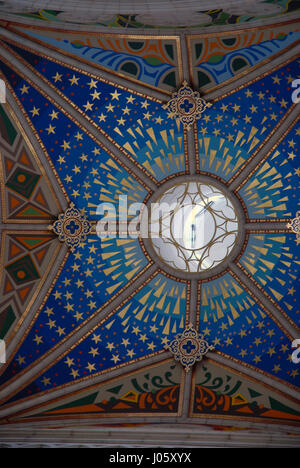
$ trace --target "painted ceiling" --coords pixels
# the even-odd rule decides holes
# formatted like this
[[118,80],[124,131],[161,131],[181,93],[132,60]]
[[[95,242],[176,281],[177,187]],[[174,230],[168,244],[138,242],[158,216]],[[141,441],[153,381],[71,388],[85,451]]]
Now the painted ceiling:
[[[298,18],[284,16],[300,7],[296,1],[256,2],[246,16],[236,5],[198,13],[207,26],[228,25],[218,31],[210,28],[181,33],[170,30],[162,35],[153,30],[157,23],[138,20],[134,14],[111,16],[109,10],[100,25],[133,27],[148,26],[150,32],[121,33],[107,28],[105,33],[65,24],[68,18],[57,9],[3,13],[0,23],[0,74],[6,85],[6,103],[0,104],[1,208],[0,338],[6,342],[7,362],[0,367],[0,423],[92,420],[102,424],[121,424],[187,420],[196,424],[210,421],[216,431],[229,426],[261,428],[268,424],[296,431],[299,424],[299,365],[292,362],[292,341],[299,336],[299,307],[297,299],[299,260],[299,238],[290,226],[299,209],[299,111],[292,99],[293,81],[300,77],[299,62],[300,27]],[[120,238],[99,239],[95,230],[97,205],[104,200],[116,205],[120,194],[126,194],[131,203],[147,201],[164,182],[188,175],[204,175],[223,184],[239,201],[243,210],[245,238],[238,253],[222,272],[202,279],[180,278],[168,272],[150,256],[140,239]],[[214,348],[188,373],[165,347],[191,323]],[[164,107],[184,80],[211,104],[189,130]],[[71,250],[49,227],[72,205],[94,226],[84,240]],[[277,17],[257,26],[254,20],[273,14]],[[9,2],[1,2],[3,11]]]

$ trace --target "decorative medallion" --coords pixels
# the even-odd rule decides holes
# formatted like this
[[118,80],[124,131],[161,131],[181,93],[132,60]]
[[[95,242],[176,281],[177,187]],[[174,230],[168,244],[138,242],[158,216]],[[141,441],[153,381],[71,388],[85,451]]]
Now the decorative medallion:
[[60,214],[57,221],[55,221],[53,225],[48,227],[51,229],[58,235],[60,241],[66,243],[68,247],[70,247],[72,251],[82,242],[86,239],[86,237],[91,231],[91,225],[84,214],[82,214],[75,206],[72,202],[70,206],[65,213]]
[[297,245],[300,244],[300,211],[297,211],[296,216],[295,218],[291,220],[291,222],[287,224],[287,228],[291,229],[296,235],[296,241]]
[[210,345],[204,338],[203,335],[198,333],[194,328],[192,324],[188,324],[190,325],[181,333],[176,335],[173,341],[164,347],[173,353],[175,360],[180,361],[185,368],[187,373],[193,365],[194,365],[196,361],[201,361],[208,351],[214,350],[214,346]]
[[[151,215],[150,238],[154,251],[164,263],[176,270],[191,273],[201,273],[216,267],[226,260],[236,245],[239,233],[239,219],[235,208],[225,192],[211,183],[207,183],[204,179],[194,178],[196,179],[175,184],[167,189],[156,201],[153,205]],[[164,211],[162,216],[161,207],[171,206],[170,212]]]
[[212,104],[208,102],[201,98],[199,92],[193,90],[189,87],[187,82],[185,80],[182,87],[176,92],[172,94],[172,99],[162,107],[165,109],[168,109],[170,113],[170,116],[180,120],[185,128],[189,130],[196,120],[200,118],[201,114],[205,111],[206,108],[211,106]]

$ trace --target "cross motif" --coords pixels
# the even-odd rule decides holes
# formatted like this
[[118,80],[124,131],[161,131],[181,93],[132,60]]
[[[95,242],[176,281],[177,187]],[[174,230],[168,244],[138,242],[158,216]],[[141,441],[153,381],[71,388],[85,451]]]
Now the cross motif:
[[188,131],[192,126],[196,120],[200,119],[201,115],[206,109],[212,105],[211,103],[207,102],[201,98],[199,92],[193,90],[189,87],[187,82],[184,80],[182,87],[176,92],[172,94],[171,100],[164,105],[163,108],[169,111],[168,117],[178,119]]
[[188,324],[190,325],[181,333],[176,335],[174,339],[170,343],[165,346],[165,349],[172,352],[175,360],[180,361],[185,368],[187,373],[193,365],[194,365],[196,361],[201,361],[204,356],[211,350],[214,350],[214,346],[210,345],[204,338],[202,334],[198,333],[194,328],[192,324]]
[[91,224],[81,212],[75,207],[74,203],[71,203],[70,207],[66,211],[65,213],[60,214],[57,220],[49,227],[54,233],[58,235],[59,240],[66,243],[68,247],[70,247],[72,251],[82,242],[86,239],[86,237],[91,231]]
[[184,101],[180,104],[180,108],[186,113],[189,113],[190,111],[194,106],[193,105],[188,99],[184,99]]

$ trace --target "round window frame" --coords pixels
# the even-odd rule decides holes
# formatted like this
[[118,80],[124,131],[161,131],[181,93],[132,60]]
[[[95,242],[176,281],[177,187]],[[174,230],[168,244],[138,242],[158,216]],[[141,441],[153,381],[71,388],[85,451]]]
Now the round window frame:
[[192,272],[180,270],[172,267],[165,262],[158,254],[155,250],[150,236],[146,237],[141,236],[140,239],[146,252],[154,263],[163,271],[173,277],[185,280],[205,280],[223,274],[241,253],[243,251],[246,235],[245,225],[246,221],[245,214],[241,203],[237,197],[225,184],[214,178],[206,175],[198,174],[196,175],[185,175],[177,176],[162,182],[158,188],[145,202],[148,214],[148,228],[151,217],[151,204],[156,202],[161,198],[163,194],[174,186],[179,185],[184,183],[195,182],[213,186],[221,191],[230,201],[234,207],[238,223],[238,230],[236,243],[231,251],[226,258],[218,265],[210,269],[199,272]]

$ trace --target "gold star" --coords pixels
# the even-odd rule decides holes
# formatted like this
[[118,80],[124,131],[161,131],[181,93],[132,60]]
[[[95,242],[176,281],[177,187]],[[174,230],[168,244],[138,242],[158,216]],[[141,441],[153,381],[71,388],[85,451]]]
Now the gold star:
[[96,92],[98,91],[94,90],[94,93],[91,94],[91,97],[94,99],[92,100],[98,99],[98,100],[100,99],[99,95],[100,97],[101,92]]
[[228,105],[226,105],[223,103],[221,107],[221,108],[224,114],[225,110],[226,112],[228,108]]
[[123,125],[124,127],[126,120],[121,117],[118,121],[117,119],[117,121],[119,125]]
[[273,354],[276,354],[276,352],[274,348],[269,348],[268,352],[266,353],[268,353],[271,358]]
[[25,92],[25,94],[28,94],[29,86],[28,86],[24,84],[22,88],[20,89],[22,96]]
[[41,336],[35,335],[35,338],[32,340],[35,341],[38,346],[40,344],[43,343],[43,338]]
[[126,97],[127,103],[133,104],[133,101],[136,99],[131,95],[130,97]]
[[65,361],[65,365],[66,363],[68,367],[74,366],[74,359],[70,359],[68,356],[66,360]]
[[90,110],[93,110],[93,104],[88,102],[84,105],[82,106],[84,107],[86,112]]
[[250,108],[251,112],[254,113],[255,112],[256,114],[257,110],[257,106],[252,105]]
[[232,105],[234,112],[236,112],[240,110],[240,106],[239,106],[235,104],[234,105],[233,107]]
[[297,144],[293,141],[293,139],[289,141],[288,142],[289,146],[293,148],[295,148],[293,147]]
[[83,313],[79,313],[78,310],[75,315],[74,313],[74,319],[75,317],[77,321],[82,320],[83,318]]
[[44,386],[50,385],[50,378],[43,377],[45,378],[42,379],[42,383],[44,384]]
[[280,106],[286,108],[288,103],[289,102],[285,101],[282,97],[282,100],[279,102]]
[[248,89],[247,89],[245,93],[246,97],[249,97],[247,98],[252,97],[253,92]]
[[273,83],[276,84],[280,84],[281,78],[280,79],[277,75],[274,77],[272,77]]
[[105,122],[107,116],[102,113],[100,113],[102,114],[98,117],[100,122],[104,121]]
[[62,74],[59,74],[58,71],[55,76],[53,76],[54,81],[55,79],[55,83],[58,81],[62,81]]
[[110,93],[110,95],[112,96],[112,100],[113,99],[119,100],[119,95],[120,97],[121,93],[118,93],[116,89],[114,93]]
[[55,127],[50,124],[49,123],[49,127],[45,130],[48,132],[48,136],[51,132],[51,134],[55,134],[55,130],[57,128]]
[[34,107],[30,112],[32,113],[32,117],[37,116],[35,115],[39,116],[39,113],[40,109],[35,107],[34,105]]
[[148,112],[143,114],[144,117],[142,118],[149,120],[151,116],[152,115]]
[[97,88],[97,81],[93,79],[92,78],[90,83],[88,83],[88,86],[91,88],[89,89],[96,88]]
[[98,348],[95,348],[91,347],[91,351],[90,349],[89,354],[92,354],[93,358],[97,355],[99,355]]
[[66,142],[64,139],[63,145],[60,146],[64,149],[65,152],[67,149],[71,149],[70,146],[70,142]]
[[51,329],[55,327],[56,327],[56,321],[49,319],[49,322],[45,324],[48,325],[50,329]]
[[97,343],[101,341],[100,335],[93,334],[92,340],[97,344]]
[[106,105],[107,112],[113,112],[114,111],[114,107],[116,106],[112,106],[110,103],[107,107]]
[[72,375],[74,379],[77,377],[79,377],[79,371],[77,370],[72,369],[71,373],[69,374]]
[[19,365],[21,365],[25,363],[25,357],[21,357],[20,354],[16,360],[18,361]]
[[83,134],[78,131],[76,135],[75,136],[75,137],[77,141],[82,140],[83,140]]
[[141,108],[145,108],[147,111],[147,107],[150,105],[148,101],[145,100],[142,104],[141,102]]
[[90,364],[88,361],[88,366],[85,368],[89,370],[89,372],[95,371],[96,369],[95,368],[95,364]]
[[64,335],[65,333],[65,328],[62,328],[59,326],[56,331],[59,335],[60,336]]
[[48,115],[51,117],[51,120],[56,119],[58,119],[58,112],[56,112],[53,110],[51,114]]
[[130,107],[129,109],[127,105],[123,110],[123,114],[125,115],[129,115],[129,114],[131,110]]
[[78,83],[79,77],[75,77],[75,75],[72,75],[74,76],[70,79],[69,80],[72,86],[73,84],[78,85]]

